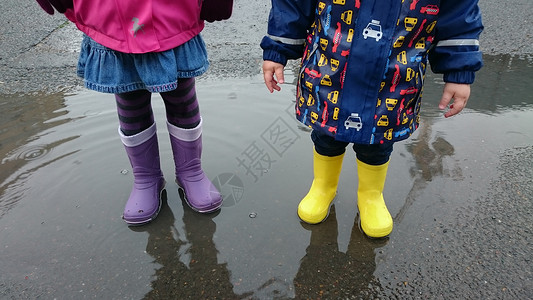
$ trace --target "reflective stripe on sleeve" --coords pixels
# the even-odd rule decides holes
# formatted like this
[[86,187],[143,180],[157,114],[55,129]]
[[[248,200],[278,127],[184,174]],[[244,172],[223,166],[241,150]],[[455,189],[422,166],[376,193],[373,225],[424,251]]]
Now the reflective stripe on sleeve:
[[279,37],[270,35],[268,35],[268,37],[275,41],[280,42],[284,44],[293,45],[300,45],[304,44],[305,40],[306,39],[292,39],[283,37]]
[[439,41],[436,46],[437,47],[457,46],[479,46],[479,40],[475,39],[455,39],[453,40],[447,40]]

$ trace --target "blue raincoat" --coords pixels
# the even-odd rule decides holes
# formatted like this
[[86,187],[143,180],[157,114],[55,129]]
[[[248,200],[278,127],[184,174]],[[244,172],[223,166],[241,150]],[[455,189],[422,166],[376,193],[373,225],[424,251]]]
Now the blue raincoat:
[[443,73],[445,82],[471,84],[474,80],[476,71],[482,67],[482,59],[478,39],[483,27],[477,0],[272,0],[272,7],[269,18],[268,33],[261,42],[264,59],[286,64],[287,60],[303,57],[299,76],[296,107],[296,118],[302,123],[332,136],[337,140],[362,144],[373,144],[403,140],[410,136],[419,125],[419,111],[425,73],[428,62],[435,73]]

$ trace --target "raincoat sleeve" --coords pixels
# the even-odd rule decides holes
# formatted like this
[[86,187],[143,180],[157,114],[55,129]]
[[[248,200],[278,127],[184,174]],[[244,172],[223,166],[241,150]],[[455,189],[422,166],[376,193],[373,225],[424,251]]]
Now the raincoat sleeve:
[[439,17],[436,27],[436,32],[434,46],[430,49],[428,58],[433,72],[444,74],[444,81],[448,82],[470,84],[474,82],[475,74],[483,65],[482,54],[479,48],[479,37],[483,29],[481,15],[477,0],[442,0],[440,8]]
[[308,34],[308,31],[312,24],[315,18],[316,0],[272,0],[272,7],[269,15],[267,35],[262,39],[261,46],[263,50],[263,59],[280,63],[285,65],[288,59],[295,59],[300,58],[303,54],[305,40]]

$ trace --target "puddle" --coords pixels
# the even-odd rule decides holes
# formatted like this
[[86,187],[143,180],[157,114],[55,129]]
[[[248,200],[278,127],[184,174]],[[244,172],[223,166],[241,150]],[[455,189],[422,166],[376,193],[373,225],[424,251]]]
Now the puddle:
[[396,249],[409,249],[408,243],[417,240],[409,233],[416,228],[431,227],[434,219],[452,218],[453,210],[467,206],[460,197],[442,198],[443,189],[455,183],[467,184],[470,193],[481,193],[495,167],[495,155],[510,148],[533,144],[533,99],[527,88],[533,75],[533,64],[508,56],[486,57],[486,67],[479,73],[468,108],[456,118],[444,119],[437,108],[442,82],[437,76],[428,75],[424,97],[422,125],[411,139],[396,145],[384,194],[395,221],[395,230],[387,242],[370,241],[362,236],[357,226],[355,203],[357,174],[353,154],[345,159],[334,210],[326,222],[318,226],[302,226],[297,218],[296,207],[309,188],[312,178],[312,145],[308,130],[297,123],[293,116],[294,85],[286,85],[280,93],[272,95],[267,92],[259,75],[249,79],[203,80],[198,83],[198,94],[204,122],[203,168],[225,196],[225,203],[220,213],[204,216],[183,207],[172,178],[174,171],[162,100],[157,94],[153,96],[163,170],[167,180],[167,203],[158,219],[152,225],[131,229],[122,222],[121,214],[132,184],[129,162],[117,134],[117,120],[113,96],[86,91],[73,95],[27,95],[0,97],[0,105],[3,115],[0,125],[0,270],[0,286],[10,297],[79,298],[150,298],[163,297],[290,298],[342,297],[382,295],[396,280],[390,274],[390,261],[405,259]]

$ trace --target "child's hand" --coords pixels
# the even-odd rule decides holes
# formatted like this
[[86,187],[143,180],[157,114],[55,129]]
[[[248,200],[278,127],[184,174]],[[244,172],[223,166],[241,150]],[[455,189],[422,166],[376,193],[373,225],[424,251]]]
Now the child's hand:
[[[268,90],[272,93],[275,90],[280,92],[281,88],[278,84],[284,84],[284,65],[268,60],[263,62],[263,66],[262,66],[265,84]],[[274,78],[274,74],[277,80],[277,82]]]
[[220,21],[225,20],[230,18],[232,14],[233,4],[233,0],[203,0],[202,5],[201,11],[200,18],[208,22]]
[[60,13],[65,13],[67,9],[73,9],[73,1],[71,0],[37,0],[37,1],[43,10],[45,10],[48,14],[53,15],[54,13],[54,8]]
[[439,105],[439,109],[444,110],[448,105],[453,98],[453,103],[449,106],[449,110],[446,111],[444,115],[447,118],[455,115],[462,111],[464,107],[465,107],[470,95],[470,84],[445,83],[443,94]]

